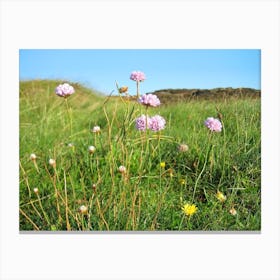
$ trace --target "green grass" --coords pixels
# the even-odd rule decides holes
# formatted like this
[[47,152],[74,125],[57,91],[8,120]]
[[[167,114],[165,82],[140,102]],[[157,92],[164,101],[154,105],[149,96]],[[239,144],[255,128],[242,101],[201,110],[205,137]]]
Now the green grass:
[[[260,99],[235,99],[191,101],[187,103],[174,103],[147,110],[149,115],[160,114],[167,120],[167,126],[160,134],[135,131],[134,119],[145,112],[145,108],[133,101],[128,102],[124,99],[103,97],[78,84],[74,84],[75,94],[68,98],[69,111],[64,99],[56,96],[53,90],[61,81],[29,81],[20,83],[20,230],[117,230],[149,231],[154,230],[201,230],[206,231],[261,230],[261,166]],[[202,123],[209,116],[217,116],[217,109],[222,115],[223,129],[221,133],[210,133]],[[193,216],[186,216],[181,208],[186,203],[195,204],[198,210]],[[188,144],[189,149],[186,153],[179,152],[178,145],[182,143]],[[95,135],[90,131],[95,124],[101,127],[101,135]],[[225,202],[220,202],[216,196],[218,190],[227,196]],[[85,215],[79,212],[80,205],[84,205],[89,209]],[[119,165],[124,165],[128,171],[122,175],[118,170]],[[48,164],[50,158],[57,160],[55,169]],[[91,155],[88,151],[90,144],[96,147],[95,153]],[[29,159],[32,152],[37,155],[36,163]],[[237,215],[231,215],[229,211],[233,207],[237,210]],[[38,188],[39,194],[34,193],[33,188]],[[165,167],[160,167],[160,162],[165,162]],[[75,147],[69,147],[68,143],[73,143]]]

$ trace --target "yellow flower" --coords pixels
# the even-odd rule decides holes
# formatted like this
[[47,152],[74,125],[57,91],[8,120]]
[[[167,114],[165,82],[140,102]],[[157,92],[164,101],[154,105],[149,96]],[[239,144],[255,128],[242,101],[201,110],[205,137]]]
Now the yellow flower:
[[185,204],[182,208],[183,212],[188,216],[192,216],[197,210],[197,209],[196,205],[192,204],[187,204],[189,203]]
[[218,191],[216,195],[216,197],[220,202],[224,202],[226,199],[226,197],[222,192]]
[[160,166],[161,168],[165,168],[166,165],[165,162],[160,162]]
[[186,182],[185,179],[180,179],[180,183],[181,185],[185,185]]

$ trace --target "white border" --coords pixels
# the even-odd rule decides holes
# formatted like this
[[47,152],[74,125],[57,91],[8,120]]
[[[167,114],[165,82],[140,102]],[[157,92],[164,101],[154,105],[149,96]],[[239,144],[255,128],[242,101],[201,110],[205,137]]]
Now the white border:
[[[247,1],[116,1],[27,1],[1,0],[1,7],[1,181],[0,207],[1,211],[1,255],[0,279],[180,279],[279,279],[279,220],[279,76],[279,2],[275,0]],[[20,235],[18,231],[18,52],[19,48],[193,48],[256,48],[262,51],[262,234],[228,234],[164,235],[148,234],[44,235]]]

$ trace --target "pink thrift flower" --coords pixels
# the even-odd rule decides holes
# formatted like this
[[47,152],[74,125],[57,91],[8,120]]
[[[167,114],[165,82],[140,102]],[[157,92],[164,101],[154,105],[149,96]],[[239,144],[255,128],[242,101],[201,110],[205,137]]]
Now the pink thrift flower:
[[150,118],[149,128],[153,131],[159,131],[164,129],[166,124],[166,122],[164,118],[159,115],[156,115]]
[[141,96],[138,101],[143,105],[147,106],[156,107],[160,105],[160,101],[156,95],[152,94],[145,94]]
[[[145,115],[142,115],[136,119],[135,124],[136,129],[142,131],[146,130],[149,126],[150,122],[150,118],[149,117]],[[148,121],[148,125],[147,123]]]
[[138,81],[141,82],[145,80],[146,78],[144,73],[140,71],[133,71],[130,76],[130,79],[134,81]]
[[208,117],[205,121],[204,123],[206,127],[212,131],[217,132],[221,132],[222,128],[222,124],[221,124],[220,120],[216,119],[212,117]]
[[74,93],[75,92],[74,88],[70,85],[66,83],[62,84],[60,84],[60,85],[56,87],[56,94],[61,97],[67,97]]

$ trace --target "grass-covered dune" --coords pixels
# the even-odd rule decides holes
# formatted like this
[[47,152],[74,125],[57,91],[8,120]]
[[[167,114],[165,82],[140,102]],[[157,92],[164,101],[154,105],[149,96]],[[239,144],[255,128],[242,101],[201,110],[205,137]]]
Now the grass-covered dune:
[[261,91],[256,89],[248,88],[236,88],[229,87],[225,88],[203,89],[163,89],[152,92],[160,97],[163,103],[170,104],[170,102],[185,102],[205,100],[212,100],[220,101],[225,100],[246,99],[259,99],[261,96]]
[[[81,85],[69,82],[75,89],[75,93],[66,99],[55,95],[55,87],[63,81],[41,80],[20,82],[20,152],[19,156],[20,172],[19,185],[20,211],[19,230],[114,230],[158,231],[197,230],[205,231],[212,230],[261,230],[261,167],[260,98],[229,98],[202,100],[189,100],[185,102],[173,103],[164,102],[164,105],[154,108],[147,108],[135,101],[122,97],[109,97],[103,96]],[[160,115],[166,120],[166,128],[158,132],[148,130],[138,131],[135,127],[135,119],[143,114]],[[203,125],[207,117],[219,117],[223,127],[221,132],[211,132]],[[96,134],[91,131],[94,126],[100,126],[101,132]],[[89,151],[89,146],[94,146],[94,150]],[[37,155],[32,160],[31,154]]]

